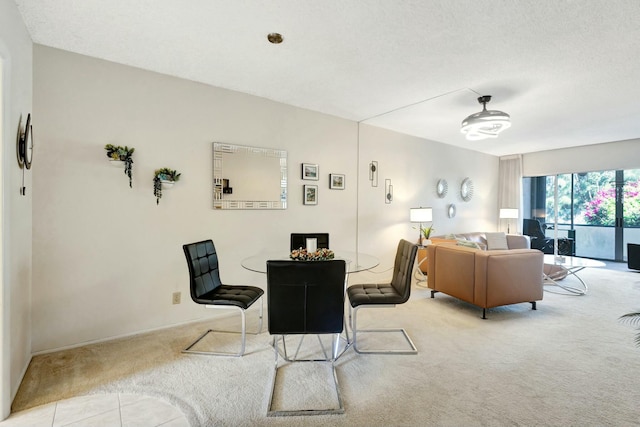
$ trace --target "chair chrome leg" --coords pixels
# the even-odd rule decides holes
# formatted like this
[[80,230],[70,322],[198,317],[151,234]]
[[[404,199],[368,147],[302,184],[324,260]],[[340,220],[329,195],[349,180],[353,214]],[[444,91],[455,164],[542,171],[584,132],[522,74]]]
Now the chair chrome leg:
[[[353,346],[355,351],[360,354],[416,354],[418,353],[417,349],[411,339],[408,335],[404,328],[367,329],[357,329],[357,313],[360,308],[386,308],[395,307],[395,305],[369,305],[365,306],[360,306],[353,308],[349,307],[349,314],[352,319]],[[367,350],[359,349],[358,346],[357,334],[363,332],[392,333],[401,333],[411,348],[403,351],[402,349],[396,350],[387,350],[377,349]]]
[[[295,416],[318,415],[344,414],[344,405],[338,382],[335,364],[335,359],[337,356],[338,343],[339,339],[339,334],[335,334],[332,340],[332,349],[333,359],[304,359],[298,360],[292,359],[286,360],[291,363],[310,362],[316,362],[331,363],[332,376],[338,404],[338,408],[316,409],[307,409],[277,410],[273,409],[273,401],[279,366],[278,356],[279,356],[278,340],[275,335],[272,341],[272,345],[274,349],[275,357],[274,369],[272,378],[272,382],[267,412],[267,417],[280,416]],[[282,335],[283,346],[287,343],[284,335]],[[325,354],[326,354],[324,347],[319,337],[318,338]]]
[[[244,355],[246,344],[246,311],[239,307],[231,306],[206,305],[205,307],[215,309],[236,309],[240,311],[241,321],[241,344],[240,349],[237,353],[225,352],[205,351],[193,350],[191,349],[208,334],[213,332],[216,333],[232,333],[237,334],[237,332],[209,329],[197,339],[182,351],[182,353],[219,356],[225,356],[240,357]],[[256,335],[261,333],[263,320],[263,302],[261,296],[260,301],[259,324],[258,332],[255,333]]]

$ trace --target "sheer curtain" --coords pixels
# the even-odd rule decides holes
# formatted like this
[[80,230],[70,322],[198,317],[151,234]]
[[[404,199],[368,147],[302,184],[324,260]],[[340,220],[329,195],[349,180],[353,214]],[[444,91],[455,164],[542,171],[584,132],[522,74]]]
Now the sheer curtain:
[[498,202],[498,213],[500,208],[517,208],[519,217],[516,219],[499,219],[499,225],[498,229],[506,232],[508,226],[507,221],[512,221],[509,227],[512,233],[521,233],[522,221],[522,210],[523,206],[522,199],[522,155],[503,156],[499,160]]

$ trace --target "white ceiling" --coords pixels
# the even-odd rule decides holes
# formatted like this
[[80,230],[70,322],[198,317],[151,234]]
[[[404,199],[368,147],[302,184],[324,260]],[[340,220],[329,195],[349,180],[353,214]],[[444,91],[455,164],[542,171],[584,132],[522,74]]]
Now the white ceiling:
[[[640,0],[631,0],[149,0],[15,0],[35,43],[260,96],[284,103],[495,155],[502,155],[640,138]],[[459,131],[463,118],[482,109],[476,97],[487,94],[494,97],[487,107],[510,113],[513,125],[496,139],[468,142]],[[266,37],[269,32],[282,32],[285,41],[279,45],[268,44]]]

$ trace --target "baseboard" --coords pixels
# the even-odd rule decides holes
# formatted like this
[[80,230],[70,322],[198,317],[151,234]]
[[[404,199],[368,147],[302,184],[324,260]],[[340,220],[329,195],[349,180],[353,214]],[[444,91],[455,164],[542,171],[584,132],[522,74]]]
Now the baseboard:
[[216,315],[193,319],[182,322],[165,325],[159,327],[146,329],[134,332],[118,335],[108,337],[94,340],[90,340],[70,345],[44,350],[32,353],[31,357],[63,351],[77,348],[89,345],[107,342],[120,339],[127,338],[148,333],[159,331],[172,328],[204,321],[218,317],[218,318],[234,315],[231,313],[228,314],[224,313],[216,313]]
[[27,361],[20,375],[19,375],[17,383],[11,386],[11,400],[12,404],[18,392],[19,388],[23,381],[27,371],[33,358],[33,354],[29,356]]

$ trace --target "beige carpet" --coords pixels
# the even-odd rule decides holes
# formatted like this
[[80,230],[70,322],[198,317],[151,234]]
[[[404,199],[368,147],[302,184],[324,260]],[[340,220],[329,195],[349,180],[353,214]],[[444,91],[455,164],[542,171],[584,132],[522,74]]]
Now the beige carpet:
[[[77,395],[112,392],[135,393],[158,396],[172,402],[184,412],[193,426],[300,426],[390,426],[636,426],[640,424],[640,388],[637,383],[640,372],[640,348],[634,346],[635,329],[617,320],[621,314],[640,310],[640,272],[586,269],[582,276],[591,288],[586,296],[568,296],[546,293],[535,312],[526,303],[489,310],[487,320],[481,320],[481,310],[440,293],[431,300],[427,290],[415,286],[410,302],[395,309],[363,310],[359,320],[368,326],[400,325],[406,328],[420,351],[416,356],[359,355],[350,350],[338,361],[337,371],[345,407],[344,415],[266,418],[266,412],[273,372],[274,357],[268,333],[248,336],[247,353],[243,358],[223,358],[180,354],[180,350],[210,325],[192,325],[97,345],[35,357],[14,402],[14,411]],[[321,369],[313,375],[305,374],[288,382],[288,393],[300,394],[314,387],[326,387],[331,378]],[[249,314],[249,327],[255,326],[255,310]],[[362,346],[372,339],[363,335]]]

